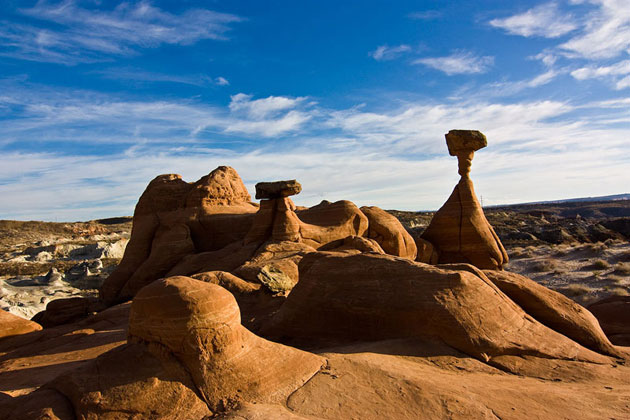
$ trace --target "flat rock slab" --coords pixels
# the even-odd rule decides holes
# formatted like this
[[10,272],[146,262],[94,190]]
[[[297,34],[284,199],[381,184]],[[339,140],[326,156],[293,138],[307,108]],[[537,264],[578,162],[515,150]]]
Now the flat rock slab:
[[269,199],[287,197],[298,194],[300,193],[302,188],[300,183],[295,180],[284,180],[286,181],[266,182],[261,182],[256,184],[256,199]]
[[484,134],[476,130],[451,130],[445,135],[450,156],[454,156],[461,152],[465,152],[476,151],[487,146],[487,140]]

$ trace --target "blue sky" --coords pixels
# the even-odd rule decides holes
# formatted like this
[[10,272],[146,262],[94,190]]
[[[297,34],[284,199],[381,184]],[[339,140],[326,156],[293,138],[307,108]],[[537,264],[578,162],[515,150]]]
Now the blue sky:
[[4,1],[0,3],[0,219],[82,220],[132,214],[134,204],[148,182],[159,173],[178,173],[191,182],[220,165],[234,166],[252,193],[255,182],[297,178],[304,186],[295,203],[309,206],[323,200],[350,199],[358,204],[410,210],[435,209],[445,201],[458,178],[455,159],[448,156],[443,135],[450,129],[479,129],[488,136],[489,147],[476,154],[472,176],[485,205],[624,193],[630,191],[630,0],[511,1],[220,1]]

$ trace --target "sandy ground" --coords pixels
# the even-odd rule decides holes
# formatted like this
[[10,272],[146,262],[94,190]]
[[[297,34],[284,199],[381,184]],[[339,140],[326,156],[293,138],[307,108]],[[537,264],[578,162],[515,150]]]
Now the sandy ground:
[[611,295],[630,295],[630,243],[622,240],[610,241],[603,242],[580,244],[579,243],[520,247],[509,249],[510,261],[506,269],[529,277],[543,285],[566,295],[581,304],[586,305]]

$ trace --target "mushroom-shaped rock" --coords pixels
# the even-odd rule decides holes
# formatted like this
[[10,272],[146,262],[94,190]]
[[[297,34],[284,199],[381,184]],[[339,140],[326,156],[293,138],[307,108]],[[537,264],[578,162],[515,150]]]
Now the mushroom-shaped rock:
[[485,136],[479,132],[464,130],[453,130],[446,135],[450,152],[458,156],[461,179],[446,202],[436,213],[421,237],[434,245],[439,256],[438,263],[470,263],[481,269],[501,269],[508,261],[508,255],[491,225],[487,220],[475,193],[472,181],[469,177],[470,165],[475,150],[486,145]]
[[191,278],[178,276],[159,280],[143,288],[136,296],[132,304],[129,327],[130,341],[155,342],[167,347],[186,367],[204,400],[213,411],[221,410],[239,401],[258,402],[278,402],[304,383],[319,370],[324,360],[316,355],[265,340],[253,334],[241,325],[239,308],[232,294],[220,286],[195,280]]
[[300,193],[302,188],[300,183],[295,180],[284,180],[286,181],[264,182],[256,183],[256,199],[271,199],[287,197],[298,194]]
[[469,173],[475,150],[476,151],[487,146],[487,140],[484,134],[476,130],[451,130],[445,135],[450,156],[458,156],[459,174],[464,177],[467,177]]

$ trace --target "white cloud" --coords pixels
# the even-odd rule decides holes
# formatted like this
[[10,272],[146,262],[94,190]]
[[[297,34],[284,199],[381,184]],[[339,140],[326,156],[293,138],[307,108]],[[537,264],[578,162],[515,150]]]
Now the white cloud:
[[385,45],[377,47],[374,51],[370,52],[369,55],[378,61],[385,61],[392,60],[398,57],[403,53],[411,51],[411,46],[402,44],[402,45],[392,47]]
[[490,56],[476,56],[469,52],[458,51],[449,56],[439,57],[428,57],[415,60],[412,64],[421,64],[443,72],[448,75],[461,74],[470,74],[483,73],[487,72],[494,62],[494,58]]
[[577,69],[571,72],[571,75],[578,80],[583,80],[596,78],[601,79],[606,79],[612,81],[616,89],[620,90],[628,87],[628,80],[630,77],[622,77],[630,74],[630,60],[625,60],[609,66],[590,66]]
[[625,60],[610,66],[604,66],[594,67],[596,66],[585,67],[572,71],[571,74],[573,77],[579,80],[583,80],[593,78],[597,78],[609,76],[622,75],[630,74],[630,60]]
[[222,86],[226,86],[230,84],[228,80],[223,77],[216,77],[214,80],[217,85]]
[[131,55],[143,48],[154,48],[163,44],[190,45],[202,39],[225,39],[225,35],[230,29],[230,24],[242,20],[238,16],[201,9],[191,9],[177,15],[166,12],[145,1],[132,3],[124,2],[113,9],[89,9],[78,6],[74,0],[66,0],[56,3],[39,0],[34,7],[20,10],[24,14],[37,20],[59,24],[58,30],[46,29],[38,26],[3,22],[0,31],[0,46],[5,48],[2,55],[28,60],[51,62],[73,65],[82,62],[98,61],[113,55]]
[[617,90],[621,90],[623,89],[630,88],[630,76],[627,76],[622,79],[618,80],[615,85]]
[[243,93],[241,93],[231,96],[231,101],[228,108],[233,112],[243,111],[252,118],[259,119],[272,115],[285,110],[294,108],[305,100],[305,97],[292,98],[279,96],[271,96],[264,98],[252,100],[252,95],[248,95]]
[[[627,0],[588,0],[588,2],[599,7],[587,16],[584,30],[578,35],[559,46],[571,58],[604,59],[616,57],[623,53],[630,53],[630,5]],[[584,1],[575,1],[575,3],[584,3]]]
[[508,33],[527,37],[538,36],[549,38],[556,38],[571,32],[578,27],[571,16],[561,14],[556,3],[549,3],[540,5],[520,14],[515,15],[502,19],[494,19],[489,22],[492,26],[506,30]]

